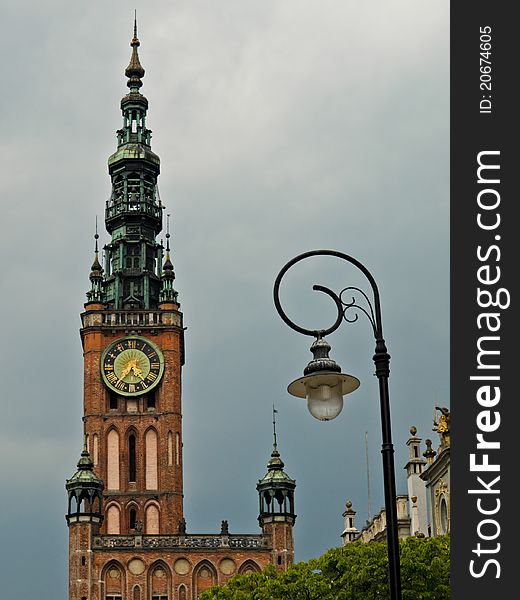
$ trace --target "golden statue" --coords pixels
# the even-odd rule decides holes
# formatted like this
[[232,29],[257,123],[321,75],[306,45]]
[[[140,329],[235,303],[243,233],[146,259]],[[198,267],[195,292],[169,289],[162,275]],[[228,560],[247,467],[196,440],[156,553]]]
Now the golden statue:
[[[433,425],[434,423],[433,431],[437,431],[440,437],[441,447],[444,448],[450,446],[450,427],[451,417],[449,409],[445,407],[437,407],[436,405],[435,410]],[[441,413],[437,421],[437,411],[438,409]]]

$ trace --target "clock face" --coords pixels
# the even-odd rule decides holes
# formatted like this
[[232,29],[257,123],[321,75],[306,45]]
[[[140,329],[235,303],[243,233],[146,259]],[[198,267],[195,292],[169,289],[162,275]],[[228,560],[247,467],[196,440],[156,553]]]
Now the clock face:
[[104,382],[113,391],[124,396],[132,396],[142,394],[151,390],[159,383],[164,371],[164,358],[159,348],[150,341],[140,337],[127,337],[116,341],[106,348],[101,359],[101,371]]

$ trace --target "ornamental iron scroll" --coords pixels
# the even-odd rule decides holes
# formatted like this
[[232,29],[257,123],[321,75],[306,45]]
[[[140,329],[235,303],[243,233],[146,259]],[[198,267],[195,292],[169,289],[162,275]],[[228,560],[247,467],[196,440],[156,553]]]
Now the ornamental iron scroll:
[[[374,278],[365,266],[356,259],[346,254],[332,250],[316,250],[301,254],[292,259],[282,268],[275,281],[274,288],[274,302],[277,310],[283,321],[294,330],[302,334],[318,338],[322,338],[336,331],[343,321],[353,323],[357,321],[358,315],[356,311],[360,311],[369,319],[376,341],[384,344],[382,326],[379,291]],[[334,301],[337,311],[336,321],[327,329],[313,330],[302,327],[293,322],[286,314],[281,305],[279,297],[279,290],[282,278],[292,266],[305,259],[315,256],[333,256],[347,261],[359,269],[365,276],[370,283],[373,295],[373,301],[371,301],[367,294],[359,288],[352,286],[345,287],[339,294],[322,285],[313,285],[312,289],[326,294]],[[360,294],[366,304],[366,308],[356,300],[356,293]],[[348,292],[353,294],[349,301],[342,297]],[[354,315],[351,319],[346,313],[351,313],[354,308]]]

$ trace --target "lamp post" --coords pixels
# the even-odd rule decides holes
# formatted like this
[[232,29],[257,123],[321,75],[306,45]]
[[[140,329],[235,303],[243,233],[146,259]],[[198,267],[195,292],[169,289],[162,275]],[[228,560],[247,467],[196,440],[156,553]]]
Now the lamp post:
[[[382,453],[385,505],[386,510],[390,600],[401,600],[399,549],[394,459],[394,453],[392,440],[388,383],[390,359],[383,336],[379,291],[374,278],[365,266],[356,259],[346,254],[332,250],[316,250],[301,254],[292,259],[282,268],[275,281],[274,288],[274,302],[279,315],[287,325],[299,333],[317,338],[310,349],[314,356],[304,371],[304,377],[296,380],[288,386],[288,392],[299,397],[306,397],[310,414],[321,420],[329,420],[336,417],[342,409],[344,395],[357,389],[359,382],[355,377],[339,373],[341,369],[328,355],[331,346],[322,338],[338,329],[344,319],[348,324],[357,321],[359,311],[365,314],[372,326],[375,342],[374,365],[379,384],[379,389],[382,435]],[[330,328],[321,330],[312,330],[301,327],[290,320],[282,308],[279,298],[279,291],[281,280],[289,269],[298,262],[313,256],[333,256],[349,262],[364,274],[372,289],[372,301],[360,288],[349,286],[343,289],[338,295],[330,289],[320,285],[314,285],[313,290],[320,291],[331,297],[335,304],[338,312],[336,320]],[[366,304],[366,308],[358,304],[355,296],[358,292]],[[348,318],[349,312],[352,308],[356,311],[353,318]],[[342,296],[348,293],[351,300],[345,301]]]

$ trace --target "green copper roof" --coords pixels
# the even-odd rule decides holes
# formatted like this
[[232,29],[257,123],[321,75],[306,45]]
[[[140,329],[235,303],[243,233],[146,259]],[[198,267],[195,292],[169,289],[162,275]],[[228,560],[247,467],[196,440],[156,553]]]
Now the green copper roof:
[[94,466],[89,453],[85,446],[77,465],[77,471],[71,478],[67,480],[66,485],[67,490],[77,487],[83,488],[90,487],[94,487],[96,488],[103,487],[103,481],[97,477],[93,470]]
[[160,164],[160,159],[150,148],[143,144],[139,143],[127,143],[122,145],[108,158],[108,164],[109,166],[121,160],[130,159],[143,159],[148,160],[158,165]]
[[258,485],[267,487],[272,484],[281,484],[279,483],[294,485],[295,481],[283,470],[285,465],[280,457],[276,444],[275,444],[269,461],[267,465],[268,471],[264,477],[258,481]]

